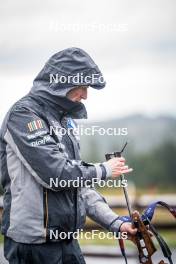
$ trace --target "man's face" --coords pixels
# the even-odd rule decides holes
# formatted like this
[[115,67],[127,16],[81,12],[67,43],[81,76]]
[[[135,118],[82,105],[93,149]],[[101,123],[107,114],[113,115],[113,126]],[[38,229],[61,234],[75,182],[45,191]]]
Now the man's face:
[[66,98],[68,98],[74,102],[81,102],[82,99],[86,100],[87,98],[87,92],[88,86],[81,86],[77,87],[68,92],[66,96],[68,97]]

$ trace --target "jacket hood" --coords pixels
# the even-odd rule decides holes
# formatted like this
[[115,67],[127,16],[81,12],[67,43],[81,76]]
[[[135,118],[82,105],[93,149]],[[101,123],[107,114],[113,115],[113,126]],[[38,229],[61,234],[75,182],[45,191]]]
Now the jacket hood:
[[48,60],[43,68],[34,80],[32,90],[31,88],[30,94],[53,103],[58,107],[64,111],[68,113],[74,118],[87,118],[87,112],[85,107],[83,103],[79,102],[73,102],[66,97],[67,92],[74,88],[78,86],[89,86],[95,89],[101,89],[105,87],[105,82],[103,78],[102,74],[98,67],[89,55],[83,50],[79,48],[69,48],[55,54]]

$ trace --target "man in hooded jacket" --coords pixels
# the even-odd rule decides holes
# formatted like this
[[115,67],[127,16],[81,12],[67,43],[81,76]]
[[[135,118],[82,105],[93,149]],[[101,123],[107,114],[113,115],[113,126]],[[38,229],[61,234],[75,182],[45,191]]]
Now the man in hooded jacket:
[[[122,173],[130,172],[123,158],[115,158],[99,164],[90,164],[80,160],[79,143],[73,133],[68,133],[68,128],[76,126],[74,119],[87,118],[86,110],[80,99],[87,99],[87,86],[97,89],[102,89],[105,85],[101,72],[90,56],[84,51],[78,48],[69,48],[55,54],[50,58],[34,81],[32,89],[28,94],[13,105],[7,114],[2,125],[0,137],[0,163],[1,181],[4,191],[4,207],[1,230],[5,238],[4,245],[4,255],[10,264],[26,264],[30,263],[37,264],[85,263],[80,249],[77,240],[68,237],[64,239],[56,238],[57,234],[79,231],[84,226],[86,215],[107,229],[115,232],[124,231],[134,234],[131,224],[123,223],[109,207],[104,199],[94,188],[81,186],[75,188],[73,184],[62,186],[61,182],[67,182],[77,180],[81,182],[96,180],[105,180],[109,177],[117,177]],[[66,133],[53,133],[55,128],[65,129]],[[73,76],[82,77],[75,82]]]

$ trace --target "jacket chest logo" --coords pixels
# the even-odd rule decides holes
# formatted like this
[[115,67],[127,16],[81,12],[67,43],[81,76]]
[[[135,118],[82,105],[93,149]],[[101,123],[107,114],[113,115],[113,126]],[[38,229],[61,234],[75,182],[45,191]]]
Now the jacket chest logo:
[[77,127],[76,123],[74,122],[72,118],[68,118],[67,121],[67,128],[72,129],[76,129]]

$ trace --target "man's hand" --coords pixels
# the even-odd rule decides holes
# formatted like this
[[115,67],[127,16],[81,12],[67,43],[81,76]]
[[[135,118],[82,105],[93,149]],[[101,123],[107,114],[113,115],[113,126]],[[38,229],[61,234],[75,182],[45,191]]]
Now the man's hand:
[[131,226],[133,225],[130,223],[126,223],[126,222],[122,224],[120,228],[120,232],[127,232],[128,238],[128,239],[133,241],[135,244],[135,239],[134,239],[137,232],[137,229]]
[[126,232],[131,235],[135,235],[137,231],[137,229],[135,228],[133,228],[131,223],[127,223],[125,222],[121,225],[120,230],[120,232]]
[[[137,228],[134,228],[131,223],[125,222],[121,225],[120,230],[120,232],[127,232],[128,238],[128,239],[134,241],[132,242],[136,243],[135,240],[135,236],[137,232]],[[149,226],[146,226],[148,233],[151,237],[153,236],[152,232],[149,230]]]
[[111,159],[106,162],[109,167],[111,168],[112,172],[112,178],[114,178],[118,177],[122,174],[125,174],[130,172],[134,170],[132,168],[128,168],[128,165],[125,164],[125,159],[122,157],[116,157]]

